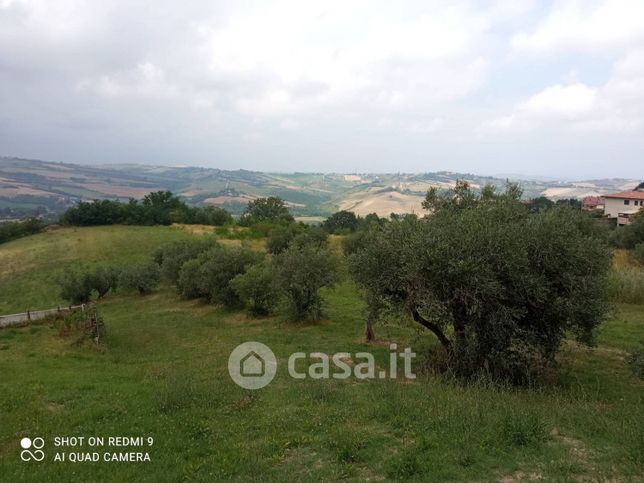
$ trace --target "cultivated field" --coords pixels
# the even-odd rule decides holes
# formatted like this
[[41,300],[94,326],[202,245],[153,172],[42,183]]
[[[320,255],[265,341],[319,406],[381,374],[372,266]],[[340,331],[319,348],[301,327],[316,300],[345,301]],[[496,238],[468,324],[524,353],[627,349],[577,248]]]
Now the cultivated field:
[[[488,481],[551,480],[641,480],[644,476],[643,383],[628,368],[626,358],[644,339],[644,305],[620,304],[600,330],[597,347],[590,349],[567,343],[559,359],[559,372],[545,388],[520,390],[479,385],[464,386],[422,370],[424,357],[434,345],[433,337],[404,322],[375,327],[379,342],[370,346],[362,341],[362,301],[354,286],[348,281],[325,293],[327,319],[314,325],[290,324],[278,318],[254,319],[194,301],[182,300],[167,286],[147,296],[110,294],[98,305],[108,327],[104,347],[80,346],[52,325],[0,330],[0,479],[7,481],[211,481],[216,479],[297,481],[362,480]],[[0,246],[0,314],[60,305],[54,276],[77,259],[89,265],[130,263],[147,259],[158,244],[199,234],[199,230],[176,227],[108,227],[63,229],[17,240]],[[232,383],[227,370],[228,355],[237,344],[253,340],[270,345],[283,369],[291,352],[373,352],[379,366],[387,365],[389,341],[413,348],[420,355],[414,364],[417,380],[294,380],[282,369],[269,387],[256,391],[246,391]],[[149,463],[117,463],[21,462],[19,441],[24,436],[48,438],[47,454],[54,452],[50,442],[54,436],[153,436]]]

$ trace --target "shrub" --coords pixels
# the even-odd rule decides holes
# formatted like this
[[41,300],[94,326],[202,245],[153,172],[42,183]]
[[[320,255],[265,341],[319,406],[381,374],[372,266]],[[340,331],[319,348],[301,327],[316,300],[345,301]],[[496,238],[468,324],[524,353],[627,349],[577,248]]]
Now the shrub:
[[610,241],[612,245],[618,248],[633,249],[637,245],[644,242],[644,212],[642,211],[632,217],[629,225],[616,227],[612,232],[610,237]]
[[187,298],[206,298],[210,303],[219,304],[232,308],[242,305],[240,298],[230,285],[230,281],[238,275],[243,273],[252,265],[260,261],[262,255],[245,248],[237,248],[217,247],[206,252],[202,253],[199,257],[184,264],[180,272],[178,287],[180,293]]
[[278,286],[285,296],[287,304],[287,314],[290,320],[318,320],[322,315],[322,301],[319,291],[322,287],[332,286],[337,282],[339,277],[337,257],[328,248],[319,248],[312,244],[305,244],[301,246],[293,246],[274,258],[274,266]]
[[272,311],[276,304],[278,293],[275,283],[272,267],[269,264],[263,263],[252,266],[244,273],[236,276],[231,280],[230,285],[241,301],[243,301],[251,315],[268,315]]
[[162,277],[173,283],[178,281],[181,268],[185,262],[198,257],[202,253],[213,247],[217,243],[207,239],[193,239],[177,241],[164,245],[157,250],[154,255],[154,260],[160,267],[160,272]]
[[344,256],[348,256],[359,251],[364,247],[365,235],[363,231],[359,231],[345,236],[342,240],[342,248]]
[[39,219],[31,218],[25,221],[0,223],[0,244],[18,238],[41,232],[45,226]]
[[125,290],[135,290],[142,295],[148,293],[157,287],[158,287],[160,280],[160,270],[157,264],[153,263],[145,263],[143,264],[134,265],[123,270],[120,275],[118,283]]
[[326,246],[328,236],[326,231],[320,227],[290,224],[273,228],[270,232],[266,244],[266,248],[268,252],[274,255],[282,253],[293,244],[300,246],[307,244],[312,244],[319,247]]
[[58,278],[58,283],[60,286],[60,297],[72,304],[80,304],[90,302],[92,290],[93,288],[88,273],[77,268],[69,268],[64,270],[62,274]]
[[106,295],[111,290],[116,290],[118,283],[118,279],[120,275],[120,271],[113,267],[97,267],[94,271],[87,274],[87,282],[91,288],[91,289],[96,291],[99,299]]
[[290,225],[279,226],[272,229],[269,233],[266,242],[266,249],[268,253],[275,255],[281,253],[287,249],[297,234],[299,227],[293,224],[288,224]]
[[327,246],[328,240],[328,236],[326,231],[320,227],[312,226],[307,228],[293,238],[292,244],[293,246],[302,247],[306,245],[310,245],[317,248],[323,248]]

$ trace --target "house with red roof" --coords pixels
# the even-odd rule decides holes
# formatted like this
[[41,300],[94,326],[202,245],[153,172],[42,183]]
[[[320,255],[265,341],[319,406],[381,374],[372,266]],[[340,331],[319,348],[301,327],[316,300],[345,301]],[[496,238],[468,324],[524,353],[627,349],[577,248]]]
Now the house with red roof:
[[644,207],[644,194],[643,183],[638,186],[635,190],[611,194],[604,195],[604,215],[610,218],[617,218],[617,225],[626,225],[630,223],[630,217]]
[[582,209],[587,210],[604,209],[604,204],[605,204],[603,196],[587,196],[582,199]]

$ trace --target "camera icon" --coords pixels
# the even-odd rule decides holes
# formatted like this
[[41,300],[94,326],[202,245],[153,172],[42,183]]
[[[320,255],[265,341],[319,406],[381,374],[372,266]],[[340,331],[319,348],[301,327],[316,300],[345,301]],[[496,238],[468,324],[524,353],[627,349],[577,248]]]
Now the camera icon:
[[38,437],[32,439],[28,437],[23,437],[20,442],[20,445],[23,449],[20,454],[21,460],[27,462],[33,460],[39,462],[43,460],[46,454],[42,450],[45,444],[44,438]]

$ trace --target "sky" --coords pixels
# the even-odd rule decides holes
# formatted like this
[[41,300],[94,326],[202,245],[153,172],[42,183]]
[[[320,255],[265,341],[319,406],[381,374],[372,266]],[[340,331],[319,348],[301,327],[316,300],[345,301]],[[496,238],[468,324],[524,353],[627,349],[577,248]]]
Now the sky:
[[222,1],[0,0],[0,155],[87,164],[135,163],[291,172],[426,172],[443,170],[481,174],[517,174],[577,179],[607,177],[644,178],[644,0],[572,0],[406,1],[348,0]]

